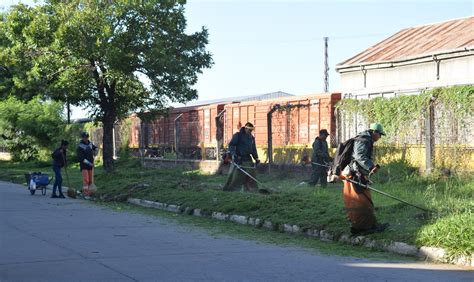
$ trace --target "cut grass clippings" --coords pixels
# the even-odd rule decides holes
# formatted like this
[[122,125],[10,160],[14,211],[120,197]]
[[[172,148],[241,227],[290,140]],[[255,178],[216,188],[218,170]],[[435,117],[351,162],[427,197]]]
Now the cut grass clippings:
[[[271,187],[280,189],[282,193],[266,195],[236,192],[223,192],[218,187],[225,182],[226,176],[205,175],[196,170],[170,169],[143,169],[137,161],[117,162],[115,172],[111,174],[104,174],[98,169],[95,179],[98,187],[98,196],[107,199],[125,199],[117,195],[121,195],[200,209],[204,211],[216,211],[228,214],[237,214],[269,220],[278,225],[287,223],[298,225],[304,229],[324,229],[336,235],[349,232],[350,225],[345,216],[342,198],[342,183],[330,184],[326,189],[297,185],[307,177],[285,174],[259,175],[259,179]],[[474,250],[474,227],[473,212],[474,180],[473,176],[462,178],[422,177],[415,174],[407,175],[389,175],[391,180],[381,184],[374,184],[374,187],[420,206],[423,206],[435,212],[430,214],[377,194],[372,194],[376,209],[376,216],[380,222],[390,222],[390,227],[386,232],[366,236],[372,239],[403,242],[411,244],[445,248],[451,256],[472,254]],[[7,171],[20,172],[25,169],[31,169],[31,164],[15,164],[7,162],[0,162],[0,178],[23,183],[25,178],[7,178]],[[70,169],[71,182],[77,187],[81,186],[79,169]],[[404,172],[409,170],[399,169]]]

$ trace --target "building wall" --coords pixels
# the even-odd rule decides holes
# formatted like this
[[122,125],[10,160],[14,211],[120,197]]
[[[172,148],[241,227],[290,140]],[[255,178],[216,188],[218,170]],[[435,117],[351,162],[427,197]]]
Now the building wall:
[[364,94],[390,92],[416,91],[416,90],[441,86],[447,86],[467,84],[474,84],[474,55],[470,56],[441,60],[439,72],[439,81],[437,78],[437,67],[436,62],[432,61],[410,65],[398,66],[392,68],[374,69],[367,69],[366,76],[366,85],[364,88],[364,75],[362,70],[345,72],[341,69],[341,87],[342,93],[355,95]]

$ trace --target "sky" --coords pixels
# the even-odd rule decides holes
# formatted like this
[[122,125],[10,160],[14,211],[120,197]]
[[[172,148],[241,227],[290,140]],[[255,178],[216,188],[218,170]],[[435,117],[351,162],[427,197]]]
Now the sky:
[[[277,91],[283,91],[296,95],[300,95],[324,92],[324,44],[323,37],[329,37],[328,57],[329,63],[329,91],[337,93],[339,85],[339,76],[335,69],[335,65],[344,61],[404,28],[474,15],[474,0],[468,1],[455,0],[447,1],[384,1],[380,0],[352,1],[335,0],[331,1],[289,0],[189,0],[186,6],[186,14],[188,22],[187,32],[191,33],[200,30],[204,25],[209,31],[209,41],[208,49],[213,55],[214,64],[211,69],[204,69],[195,87],[198,91],[200,100],[205,100],[267,93]],[[0,6],[6,7],[21,1],[7,0],[0,0]],[[72,112],[74,118],[86,116],[86,112],[76,109]],[[23,0],[24,4],[30,4],[34,1]]]

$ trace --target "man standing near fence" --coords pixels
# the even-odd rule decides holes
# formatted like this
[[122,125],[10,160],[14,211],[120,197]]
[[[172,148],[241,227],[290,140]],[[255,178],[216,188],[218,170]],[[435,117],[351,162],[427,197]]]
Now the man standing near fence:
[[[232,157],[232,161],[242,169],[246,171],[250,175],[255,179],[256,173],[256,167],[260,162],[259,160],[254,137],[252,134],[254,127],[252,123],[248,122],[240,130],[240,131],[234,134],[229,144],[229,151]],[[252,179],[241,171],[234,165],[232,165],[230,171],[228,179],[223,189],[225,191],[239,191],[243,184],[245,191],[258,192],[258,184]],[[254,165],[253,159],[255,163]]]
[[86,131],[81,134],[81,140],[77,149],[77,156],[80,166],[81,173],[83,178],[83,192],[84,196],[88,197],[91,193],[90,189],[93,184],[94,162],[94,156],[97,152],[97,148],[89,139],[89,135]]
[[[385,231],[389,224],[381,224],[377,223],[374,211],[374,205],[371,198],[371,194],[369,190],[361,186],[344,180],[344,187],[343,191],[344,203],[348,219],[352,222],[351,233],[355,235]],[[369,184],[369,177],[379,169],[379,165],[375,164],[372,159],[372,155],[374,142],[378,141],[385,133],[381,124],[376,123],[372,123],[369,129],[358,134],[354,139],[351,161],[347,167],[343,170],[342,175],[343,179],[348,178],[363,184]]]
[[326,140],[330,133],[325,129],[321,129],[318,137],[316,137],[312,145],[313,151],[311,162],[312,162],[312,173],[311,180],[307,183],[315,186],[319,182],[321,183],[321,187],[327,187],[327,167],[324,165],[328,165],[330,161],[328,145]]

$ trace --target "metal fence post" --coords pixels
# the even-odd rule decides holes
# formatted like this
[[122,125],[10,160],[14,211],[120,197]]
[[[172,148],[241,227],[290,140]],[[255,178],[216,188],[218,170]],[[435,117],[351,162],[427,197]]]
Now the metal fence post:
[[268,172],[270,173],[271,164],[273,163],[273,158],[272,139],[272,114],[274,111],[274,109],[271,109],[267,114],[267,136],[268,138],[267,143],[268,149],[267,147],[268,163]]
[[178,149],[179,139],[178,132],[179,134],[179,125],[178,121],[182,116],[184,114],[179,114],[174,120],[174,138],[175,152],[177,160],[179,157]]
[[141,162],[142,168],[145,164],[144,157],[144,130],[143,121],[144,120],[140,119],[140,141],[139,139],[140,147],[139,145],[140,149],[139,148]]
[[432,97],[429,103],[427,116],[425,122],[425,128],[426,132],[425,141],[425,171],[428,175],[434,167],[435,159],[435,150],[434,127],[435,120],[434,109],[434,104],[436,98]]
[[223,109],[215,118],[216,128],[216,145],[217,153],[216,151],[217,161],[221,161],[221,151],[223,147],[224,137],[224,123],[221,119],[225,117],[223,116],[227,109]]

